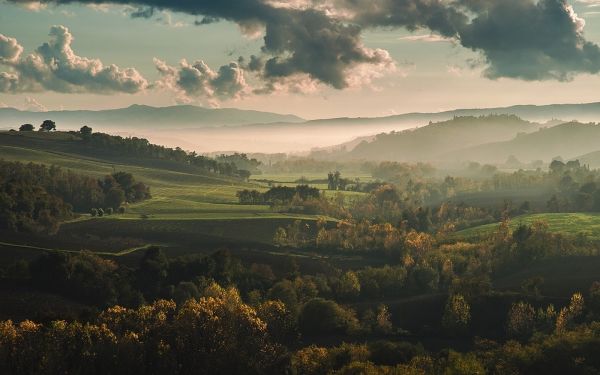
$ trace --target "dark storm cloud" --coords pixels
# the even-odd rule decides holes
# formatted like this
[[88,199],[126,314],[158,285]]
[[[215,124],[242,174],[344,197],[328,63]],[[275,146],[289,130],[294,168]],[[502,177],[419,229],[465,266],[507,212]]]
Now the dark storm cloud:
[[[356,24],[349,25],[318,10],[281,8],[259,0],[200,0],[196,1],[176,0],[145,0],[139,1],[117,0],[108,3],[133,6],[140,10],[133,13],[138,17],[146,15],[151,16],[155,9],[175,11],[203,17],[199,24],[210,23],[217,19],[232,21],[246,28],[250,25],[261,25],[265,28],[264,45],[261,52],[265,55],[264,69],[260,73],[265,80],[280,80],[290,76],[305,74],[311,78],[337,88],[348,87],[347,76],[352,68],[361,64],[373,64],[380,65],[392,63],[386,51],[367,49],[360,40],[361,27]],[[104,3],[100,1],[85,1],[58,0],[41,2],[54,4],[81,3]],[[16,3],[22,0],[11,0]]]
[[565,0],[542,0],[536,3],[532,1],[514,0],[475,2],[472,6],[482,10],[479,15],[468,24],[463,26],[460,31],[460,41],[463,46],[478,51],[482,51],[488,64],[485,75],[491,78],[508,77],[530,80],[554,79],[567,80],[577,73],[598,73],[600,69],[600,48],[595,44],[585,40],[583,33],[584,21],[578,17]]
[[354,13],[353,20],[365,26],[394,26],[405,27],[410,30],[426,28],[446,37],[454,37],[461,45],[474,51],[481,52],[487,65],[484,73],[487,78],[507,77],[528,80],[543,80],[548,79],[567,80],[577,73],[598,73],[600,69],[600,48],[595,44],[586,40],[583,35],[584,20],[578,17],[566,0],[463,0],[447,1],[425,0],[384,0],[380,1],[358,0],[335,0],[334,4],[351,9]]
[[[241,66],[255,72],[269,83],[280,82],[290,77],[305,76],[340,89],[349,86],[354,67],[365,64],[381,68],[391,67],[391,60],[386,51],[367,48],[361,43],[361,32],[367,28],[402,28],[410,30],[427,29],[448,38],[453,38],[464,47],[481,53],[486,65],[484,75],[490,78],[506,77],[529,80],[559,79],[566,80],[578,73],[597,73],[600,69],[600,50],[597,45],[586,40],[583,34],[583,20],[578,18],[566,0],[290,0],[113,0],[105,3],[128,5],[136,8],[135,16],[151,16],[155,10],[168,10],[202,17],[196,24],[201,25],[223,20],[235,22],[244,30],[256,30],[257,25],[264,28],[264,43],[260,56]],[[76,2],[98,4],[106,2],[101,0],[42,0],[43,3],[63,4]],[[8,0],[19,3],[24,0]]]

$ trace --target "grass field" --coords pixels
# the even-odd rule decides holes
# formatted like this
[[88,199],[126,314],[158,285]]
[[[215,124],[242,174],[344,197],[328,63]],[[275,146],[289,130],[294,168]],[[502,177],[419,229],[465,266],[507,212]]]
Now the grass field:
[[[267,205],[239,205],[235,192],[244,189],[255,189],[261,191],[268,189],[268,185],[254,181],[244,182],[237,179],[210,174],[203,174],[172,170],[160,165],[153,167],[150,160],[129,163],[128,158],[107,160],[103,158],[58,151],[54,138],[64,142],[64,136],[58,137],[58,133],[46,134],[50,139],[45,144],[43,135],[36,133],[29,146],[28,139],[0,134],[0,158],[13,161],[40,163],[59,166],[80,173],[100,178],[115,171],[127,171],[151,187],[152,199],[129,205],[124,215],[114,215],[92,219],[87,213],[77,220],[63,224],[57,236],[51,239],[53,249],[79,250],[86,249],[101,253],[124,254],[148,244],[158,244],[178,248],[197,249],[208,243],[218,243],[220,238],[224,243],[240,242],[238,243],[271,244],[276,229],[299,219],[310,223],[316,220],[317,216],[290,214],[274,212]],[[45,239],[40,240],[20,238],[17,245],[34,246],[26,252],[43,251]],[[0,249],[25,252],[26,248],[4,244]],[[268,176],[283,182],[289,178],[291,182],[301,176]]]
[[[595,241],[600,241],[600,214],[596,213],[545,213],[543,214],[532,214],[519,216],[512,219],[510,224],[513,229],[522,224],[531,224],[537,221],[543,221],[547,223],[551,231],[558,232],[574,236],[580,234],[585,234],[588,239]],[[498,224],[494,223],[475,227],[463,230],[456,233],[456,237],[471,238],[475,238],[488,235],[498,228]]]

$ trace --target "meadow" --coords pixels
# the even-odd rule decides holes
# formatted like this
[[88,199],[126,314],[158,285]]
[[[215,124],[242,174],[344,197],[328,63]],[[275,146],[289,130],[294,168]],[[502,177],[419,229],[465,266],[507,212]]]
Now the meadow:
[[[510,226],[513,230],[521,224],[529,225],[541,221],[547,223],[550,231],[564,234],[570,236],[584,235],[588,240],[595,241],[600,241],[600,214],[596,213],[544,213],[542,214],[530,214],[518,216],[511,219]],[[480,238],[489,235],[498,228],[498,223],[493,223],[470,228],[457,232],[455,236],[469,239]]]
[[[0,157],[5,160],[55,165],[78,173],[100,178],[117,171],[128,172],[151,187],[152,199],[128,205],[124,214],[94,217],[87,213],[80,213],[79,219],[63,223],[58,233],[52,239],[52,246],[46,246],[47,238],[38,236],[18,236],[0,245],[5,257],[14,258],[11,254],[27,252],[32,253],[49,250],[69,251],[90,250],[103,255],[127,255],[140,249],[149,244],[159,245],[178,253],[202,251],[201,247],[225,245],[231,246],[240,243],[271,246],[276,229],[299,219],[313,224],[319,216],[276,212],[267,205],[240,205],[236,196],[237,191],[244,189],[265,191],[270,187],[267,183],[251,180],[246,182],[241,180],[219,175],[173,170],[161,165],[153,166],[151,160],[138,161],[125,158],[119,161],[69,152],[74,150],[61,145],[65,152],[55,150],[57,142],[69,141],[68,134],[62,133],[43,134],[33,133],[27,137],[37,142],[30,147],[23,146],[21,137],[10,136],[6,134],[0,134]],[[260,179],[267,177],[277,185],[291,184],[302,175],[282,175],[256,176]],[[347,192],[348,199],[361,194]],[[333,192],[327,192],[327,196],[333,198]]]

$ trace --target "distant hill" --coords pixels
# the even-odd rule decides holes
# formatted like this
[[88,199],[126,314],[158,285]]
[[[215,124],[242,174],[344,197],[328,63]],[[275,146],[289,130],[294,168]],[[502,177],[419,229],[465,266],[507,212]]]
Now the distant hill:
[[15,128],[24,123],[32,123],[37,125],[46,119],[52,119],[62,128],[78,128],[84,125],[106,129],[121,129],[125,128],[143,130],[152,129],[187,128],[199,128],[223,126],[235,126],[259,123],[270,123],[279,122],[296,123],[306,121],[302,118],[292,115],[283,115],[274,113],[226,108],[216,109],[187,105],[164,107],[154,107],[142,105],[133,105],[126,108],[93,111],[89,110],[39,112],[23,111],[12,108],[0,108],[0,128]]
[[558,155],[566,160],[577,158],[584,154],[600,150],[600,124],[571,122],[548,128],[541,128],[537,131],[532,133],[519,135],[513,139],[501,142],[488,143],[447,153],[443,157],[447,159],[468,160],[477,161],[481,163],[500,163],[506,161],[508,157],[512,155],[522,162],[529,162],[533,160],[550,160]]
[[[381,150],[396,159],[425,160],[458,149],[484,143],[509,140],[520,132],[530,132],[536,130],[539,125],[528,126],[525,121],[543,123],[550,126],[572,120],[585,121],[600,121],[600,103],[585,104],[527,105],[498,108],[460,109],[436,113],[410,113],[392,116],[368,118],[343,118],[321,119],[307,121],[297,116],[226,108],[222,109],[205,108],[187,105],[157,108],[143,105],[134,105],[126,108],[96,111],[85,110],[75,111],[30,112],[7,108],[0,109],[0,129],[16,128],[23,123],[31,123],[37,125],[46,119],[54,120],[60,130],[78,129],[83,125],[91,126],[96,131],[103,131],[124,136],[134,136],[147,138],[154,143],[191,150],[201,153],[227,150],[268,153],[306,153],[313,150],[326,154],[333,150],[352,150],[358,145],[362,146],[354,152],[369,158],[383,159],[373,145],[373,154],[361,145],[363,140],[371,141],[378,134],[424,127],[430,123],[451,121],[454,117],[476,117],[494,115],[515,115],[524,120],[522,124],[509,128],[487,129],[458,130],[459,134],[448,131],[444,136],[449,142],[436,142],[424,136],[422,142],[433,142],[430,146],[421,142],[420,137],[398,143],[399,150],[391,143]],[[329,156],[338,157],[339,151]]]
[[400,130],[408,126],[413,127],[426,125],[429,121],[436,122],[449,120],[455,117],[475,116],[476,117],[497,114],[515,115],[527,121],[538,122],[554,121],[562,123],[574,120],[582,122],[594,121],[600,121],[600,101],[595,103],[571,104],[529,105],[518,105],[506,107],[459,109],[433,113],[420,113],[416,112],[390,116],[370,118],[339,118],[312,120],[307,122],[306,125],[320,126],[327,125],[364,126],[368,124],[385,126],[391,124],[397,125],[396,130]]
[[365,141],[359,144],[348,153],[349,157],[356,159],[407,161],[428,161],[440,159],[442,155],[471,146],[487,143],[491,140],[508,140],[514,138],[517,134],[536,131],[540,124],[526,121],[512,115],[491,115],[483,117],[457,117],[451,120],[435,123],[416,129],[377,135],[373,141],[369,142]]
[[579,160],[582,164],[586,164],[590,166],[590,168],[595,169],[600,168],[600,149],[599,151],[595,151],[573,158]]

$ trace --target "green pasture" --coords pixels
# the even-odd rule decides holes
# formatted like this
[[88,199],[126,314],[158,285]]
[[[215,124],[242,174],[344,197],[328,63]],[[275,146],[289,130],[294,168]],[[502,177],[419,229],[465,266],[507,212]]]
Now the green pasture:
[[[537,221],[542,221],[547,223],[551,231],[561,233],[572,236],[583,234],[589,239],[595,241],[600,240],[600,213],[546,213],[542,214],[531,214],[519,216],[511,219],[510,225],[513,230],[519,225],[524,224],[529,225]],[[456,237],[469,238],[475,238],[487,236],[498,228],[498,223],[493,223],[463,230],[456,233]]]
[[[64,244],[63,248],[76,250],[91,249],[96,252],[107,250],[112,253],[129,253],[131,249],[139,249],[138,244],[158,244],[169,246],[185,242],[186,249],[209,242],[226,241],[270,244],[278,227],[287,225],[296,220],[316,221],[317,216],[273,212],[268,205],[239,205],[236,192],[242,189],[255,189],[261,191],[268,189],[267,185],[254,182],[244,182],[236,179],[208,174],[185,173],[157,167],[133,165],[124,162],[120,164],[96,158],[44,149],[0,144],[0,158],[13,161],[40,163],[59,166],[80,173],[100,178],[115,171],[131,172],[137,179],[151,186],[152,199],[127,206],[125,214],[92,218],[87,212],[77,219],[63,224],[58,234],[53,240],[53,245]],[[27,246],[36,245],[40,251],[44,246],[25,240]]]

